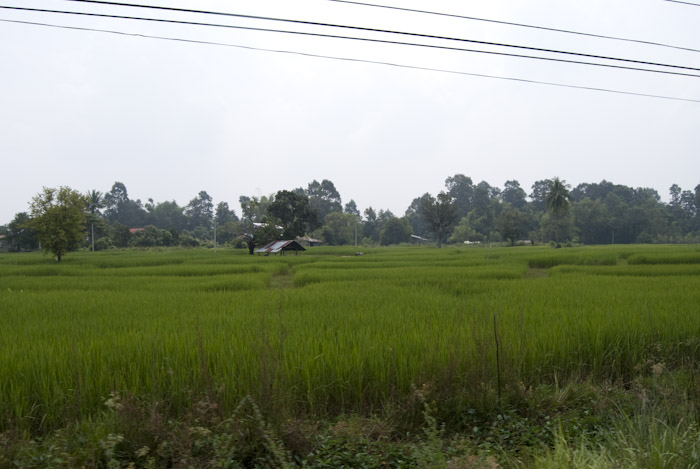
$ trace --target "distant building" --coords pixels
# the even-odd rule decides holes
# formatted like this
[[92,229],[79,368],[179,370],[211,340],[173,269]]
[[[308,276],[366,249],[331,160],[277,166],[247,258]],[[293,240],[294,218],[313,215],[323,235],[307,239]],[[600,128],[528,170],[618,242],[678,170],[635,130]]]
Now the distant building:
[[133,234],[140,232],[144,230],[144,228],[130,228],[129,231],[132,235]]
[[414,243],[425,243],[430,241],[429,239],[419,236],[412,234],[411,233],[411,238]]
[[322,241],[311,237],[307,235],[306,235],[302,237],[297,237],[296,240],[299,244],[305,247],[309,247],[318,246],[322,243]]
[[264,246],[254,251],[259,254],[263,254],[267,256],[271,253],[277,254],[281,252],[283,256],[285,252],[290,251],[294,251],[296,255],[299,251],[303,251],[306,249],[296,241],[292,240],[281,240],[271,242]]

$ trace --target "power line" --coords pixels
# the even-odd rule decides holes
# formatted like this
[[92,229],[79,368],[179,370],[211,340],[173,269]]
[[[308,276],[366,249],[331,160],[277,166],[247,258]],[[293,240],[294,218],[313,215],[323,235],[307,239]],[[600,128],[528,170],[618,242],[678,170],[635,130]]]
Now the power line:
[[[181,21],[158,18],[150,18],[92,13],[57,10],[38,9],[21,7],[0,6],[1,9],[63,14],[116,19],[122,19],[186,25],[205,26],[251,31],[280,33],[296,35],[340,39],[396,45],[412,46],[433,49],[478,53],[490,55],[521,58],[554,62],[593,66],[616,69],[700,78],[700,75],[664,70],[659,70],[602,63],[580,61],[557,58],[490,51],[416,43],[327,34],[264,28],[260,28],[210,23]],[[698,68],[635,61],[623,59],[610,59],[646,64],[654,66],[671,67],[690,70],[700,71]]]
[[[700,52],[700,49],[689,48],[650,41],[589,33],[577,31],[539,26],[520,23],[467,16],[415,9],[369,3],[347,0],[326,0],[333,2],[357,5],[387,9],[440,16],[477,21],[541,30],[553,32],[569,34],[613,40],[629,42],[695,52]],[[667,1],[677,1],[677,3],[688,3],[675,0],[664,0]],[[690,4],[700,6],[696,4]]]
[[[269,17],[202,10],[189,9],[119,2],[104,0],[64,0],[73,2],[147,9],[176,12],[212,15],[279,22],[346,29],[370,32],[403,35],[415,37],[472,43],[482,45],[522,49],[538,52],[561,54],[606,60],[620,61],[639,64],[700,71],[698,68],[689,67],[613,57],[544,48],[540,48],[510,44],[434,35],[407,32],[327,23]],[[347,2],[351,4],[360,2]]]
[[687,5],[696,6],[700,7],[700,4],[689,2],[677,0],[663,0],[665,1],[675,3],[683,4]]
[[442,69],[362,59],[316,54],[294,51],[263,48],[226,43],[160,36],[84,27],[70,26],[16,20],[0,19],[0,22],[4,22],[82,31],[106,33],[125,36],[172,41],[204,45],[211,45],[238,48],[248,50],[285,54],[358,63],[363,63],[388,66],[400,68],[442,73],[485,78],[531,84],[535,84],[590,91],[661,99],[687,102],[700,103],[700,99],[685,98],[625,91],[596,87],[592,87],[534,80],[518,78]]

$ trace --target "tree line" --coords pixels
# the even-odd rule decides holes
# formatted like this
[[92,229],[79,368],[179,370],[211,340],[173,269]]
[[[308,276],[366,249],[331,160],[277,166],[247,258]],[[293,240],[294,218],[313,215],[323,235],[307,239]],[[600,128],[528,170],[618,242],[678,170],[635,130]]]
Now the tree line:
[[280,191],[266,196],[239,196],[240,215],[223,200],[217,204],[206,191],[199,192],[187,205],[181,206],[174,201],[155,202],[130,199],[125,184],[116,181],[105,194],[94,189],[83,194],[66,187],[56,189],[46,188],[31,200],[29,211],[16,214],[13,220],[0,228],[5,249],[13,251],[35,250],[41,246],[60,257],[68,250],[85,247],[96,250],[130,247],[229,245],[253,249],[274,239],[314,238],[328,245],[387,245],[427,240],[441,247],[443,243],[488,242],[574,243],[591,244],[700,242],[700,184],[691,191],[674,184],[669,189],[670,202],[664,203],[655,189],[627,187],[603,180],[599,183],[582,183],[573,188],[560,178],[537,180],[527,194],[517,180],[506,181],[502,189],[482,181],[475,184],[469,176],[458,174],[445,179],[445,189],[435,196],[427,193],[415,198],[401,217],[390,211],[368,207],[361,212],[352,198],[344,206],[340,194],[331,180],[312,181],[306,187]]

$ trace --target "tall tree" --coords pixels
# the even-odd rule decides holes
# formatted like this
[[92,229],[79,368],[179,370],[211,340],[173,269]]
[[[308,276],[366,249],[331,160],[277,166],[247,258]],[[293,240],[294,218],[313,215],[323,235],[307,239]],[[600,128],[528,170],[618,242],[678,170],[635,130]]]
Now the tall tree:
[[441,248],[443,239],[446,237],[447,228],[453,224],[457,220],[458,214],[452,197],[448,194],[444,192],[440,192],[435,199],[429,195],[424,200],[420,211],[431,228],[436,237],[437,243],[437,248]]
[[268,242],[279,237],[279,233],[276,228],[274,222],[268,222],[267,208],[274,200],[274,196],[270,195],[269,197],[263,196],[259,198],[256,197],[240,196],[239,201],[242,209],[241,236],[245,242],[249,250],[249,254],[253,256],[255,247],[259,245],[263,245]]
[[267,215],[267,208],[274,200],[273,194],[268,197],[263,195],[259,198],[255,196],[250,197],[248,196],[240,196],[239,201],[242,211],[242,221],[246,221],[248,224],[253,223],[262,223],[266,221]]
[[445,185],[448,191],[448,193],[454,200],[459,218],[465,216],[468,212],[472,210],[472,205],[474,193],[474,186],[472,179],[462,174],[456,174],[455,176],[449,177],[445,180]]
[[520,186],[519,182],[516,180],[510,180],[505,182],[504,188],[501,194],[501,199],[505,202],[509,203],[518,210],[522,210],[527,204],[526,198],[527,194],[525,192]]
[[347,204],[346,202],[344,209],[344,213],[350,214],[354,215],[358,217],[362,217],[357,207],[356,203],[352,198]]
[[124,184],[120,182],[115,182],[110,191],[106,193],[104,197],[106,208],[105,215],[111,223],[117,222],[130,227],[142,227],[146,220],[148,214],[144,209],[140,200],[133,201],[129,199],[127,190]]
[[320,226],[317,212],[310,208],[308,197],[291,191],[281,190],[275,195],[274,200],[267,208],[267,211],[270,216],[281,224],[283,228],[282,235],[283,239],[292,239],[303,236],[306,232],[310,232]]
[[311,208],[317,211],[320,221],[324,222],[326,214],[333,212],[342,212],[343,207],[340,195],[333,183],[329,180],[324,179],[320,183],[314,179],[308,186],[305,192],[309,199],[309,204]]
[[31,208],[31,227],[36,231],[44,250],[52,253],[56,256],[57,262],[61,261],[66,252],[78,246],[84,236],[83,227],[85,223],[85,199],[80,193],[67,187],[61,187],[57,189],[45,187],[42,192],[38,194],[32,199]]
[[362,233],[363,233],[363,237],[368,239],[375,243],[379,242],[380,238],[380,234],[379,223],[377,215],[374,209],[370,206],[364,210],[364,219]]
[[158,228],[170,230],[172,234],[179,234],[182,230],[186,229],[188,220],[184,212],[184,208],[180,206],[174,201],[166,201],[155,204],[152,203],[147,206],[149,210],[149,222]]
[[[382,227],[380,237],[380,243],[383,245],[397,244],[410,241],[411,228],[408,222],[405,218],[398,218],[393,216],[386,219]],[[391,212],[386,211],[390,214]]]
[[107,213],[108,217],[112,218],[113,214],[117,214],[119,212],[119,208],[129,201],[127,189],[123,183],[117,181],[113,185],[110,191],[105,194],[104,198],[104,202],[107,209]]
[[423,237],[429,236],[432,230],[430,225],[423,214],[423,206],[431,196],[429,193],[425,193],[420,197],[414,198],[410,205],[406,210],[404,216],[408,221],[411,226],[413,234]]
[[38,242],[37,233],[32,229],[30,224],[31,218],[26,212],[21,212],[16,214],[12,221],[7,225],[5,234],[9,249],[19,251],[35,250],[38,246]]
[[322,233],[325,243],[332,245],[343,245],[354,244],[355,236],[359,229],[359,223],[360,219],[355,214],[336,212],[331,212],[326,217],[326,221],[322,229]]
[[88,212],[94,216],[96,216],[100,214],[101,209],[105,208],[105,202],[104,195],[99,191],[95,190],[91,190],[86,193],[86,208]]
[[545,200],[545,204],[548,212],[554,216],[555,220],[555,241],[559,244],[558,233],[559,235],[558,222],[562,215],[569,211],[569,204],[571,200],[571,196],[569,191],[570,185],[566,184],[566,181],[562,180],[558,177],[556,177],[550,182],[548,191]]
[[235,211],[230,209],[228,203],[222,200],[216,207],[216,214],[215,216],[217,225],[222,226],[229,222],[233,222],[238,221],[238,217],[236,216]]
[[512,246],[517,240],[520,239],[526,228],[527,219],[525,214],[509,203],[505,202],[506,206],[499,215],[496,221],[496,229],[504,240],[509,240]]
[[550,184],[551,180],[547,179],[535,181],[531,187],[532,191],[529,196],[532,202],[532,206],[533,210],[538,212],[542,212],[546,211],[546,199]]
[[189,218],[189,223],[190,229],[194,230],[199,226],[203,226],[207,228],[212,227],[214,212],[213,210],[214,206],[211,196],[205,191],[200,191],[197,197],[191,200],[185,209],[185,213]]
[[101,209],[105,207],[105,202],[102,192],[95,190],[90,190],[85,195],[87,215],[87,219],[90,225],[90,233],[89,233],[92,251],[95,251],[94,244],[95,240],[94,237],[94,226],[101,215]]

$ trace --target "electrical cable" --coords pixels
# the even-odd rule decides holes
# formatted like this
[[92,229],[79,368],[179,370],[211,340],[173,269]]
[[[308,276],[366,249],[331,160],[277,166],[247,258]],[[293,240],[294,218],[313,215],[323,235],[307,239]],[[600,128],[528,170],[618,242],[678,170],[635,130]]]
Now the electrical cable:
[[[153,18],[138,17],[57,10],[38,9],[21,7],[0,6],[0,9],[62,14],[132,20],[177,24],[215,27],[262,32],[268,32],[307,36],[351,40],[396,45],[401,45],[444,50],[478,53],[492,55],[521,58],[554,62],[593,66],[616,69],[646,72],[689,77],[700,78],[700,75],[663,70],[659,70],[602,63],[579,61],[548,57],[537,56],[471,49],[425,44],[356,37],[297,31],[250,27],[209,23]],[[700,71],[697,68],[648,63],[652,65],[671,67]]]
[[[376,4],[347,0],[326,0],[333,2],[364,6],[417,13],[478,21],[533,29],[561,33],[612,40],[636,43],[675,49],[694,52],[700,52],[700,49],[685,47],[650,41],[612,36],[562,29],[553,28],[527,24],[460,15],[415,9]],[[678,1],[676,3],[688,3]],[[677,1],[675,0],[664,0],[667,1]],[[696,4],[690,4],[700,6]]]
[[317,26],[356,30],[366,32],[374,32],[401,35],[424,38],[473,43],[475,44],[519,49],[540,52],[560,54],[615,61],[620,61],[639,64],[700,71],[698,68],[621,58],[543,48],[476,40],[443,36],[398,31],[318,22],[249,15],[204,10],[200,10],[127,3],[104,0],[64,0],[72,2],[137,8],[186,13],[191,13],[250,19],[301,24],[311,26]]
[[677,0],[663,0],[665,1],[675,3],[683,4],[687,5],[696,6],[700,7],[700,4],[696,3],[689,2]]
[[4,19],[0,18],[0,22],[49,27],[72,30],[106,33],[125,36],[172,41],[204,45],[211,45],[238,48],[248,50],[285,54],[358,63],[363,63],[388,66],[400,68],[486,78],[525,83],[608,93],[696,103],[700,103],[700,99],[684,98],[624,91],[604,88],[565,84],[518,78],[441,69],[362,59],[324,55],[285,50],[270,49],[226,43],[159,36],[110,30],[25,21]]

